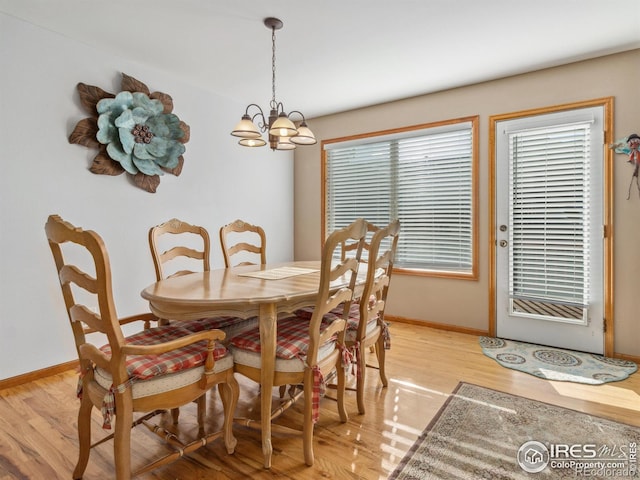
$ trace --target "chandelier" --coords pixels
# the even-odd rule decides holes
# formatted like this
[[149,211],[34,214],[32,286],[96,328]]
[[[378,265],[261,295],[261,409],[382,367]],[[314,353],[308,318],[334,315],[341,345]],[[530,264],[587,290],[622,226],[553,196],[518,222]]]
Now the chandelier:
[[[298,111],[292,111],[287,114],[282,103],[276,100],[276,91],[275,80],[276,76],[275,55],[275,31],[282,28],[283,22],[276,18],[270,17],[264,19],[264,25],[272,31],[272,98],[269,105],[270,109],[268,119],[258,104],[249,104],[246,108],[245,113],[231,133],[232,136],[240,137],[239,144],[243,146],[252,147],[263,146],[267,143],[262,136],[263,132],[268,132],[269,145],[272,150],[288,150],[295,149],[297,145],[312,145],[317,142],[314,135],[307,125],[303,114]],[[299,115],[302,119],[297,127],[291,119],[295,115]],[[255,113],[250,115],[252,107]]]

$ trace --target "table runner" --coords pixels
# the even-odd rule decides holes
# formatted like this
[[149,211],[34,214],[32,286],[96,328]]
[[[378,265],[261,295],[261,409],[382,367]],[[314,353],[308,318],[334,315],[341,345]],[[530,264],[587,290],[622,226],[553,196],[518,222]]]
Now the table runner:
[[305,274],[318,272],[319,269],[286,266],[284,267],[279,267],[267,270],[263,270],[243,273],[239,273],[238,276],[252,277],[261,279],[274,280]]

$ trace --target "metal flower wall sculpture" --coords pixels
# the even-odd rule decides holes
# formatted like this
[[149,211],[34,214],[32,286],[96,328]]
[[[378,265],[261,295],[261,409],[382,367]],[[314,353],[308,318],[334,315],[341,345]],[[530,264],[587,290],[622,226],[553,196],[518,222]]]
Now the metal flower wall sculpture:
[[69,138],[69,142],[100,149],[89,170],[96,174],[119,175],[125,172],[132,176],[134,184],[150,193],[155,193],[164,172],[179,176],[184,162],[185,143],[189,140],[190,131],[189,126],[172,113],[173,101],[169,95],[159,92],[151,92],[145,84],[123,73],[120,93],[116,95],[106,92],[98,87],[79,83],[77,87],[82,105],[87,109],[92,116],[79,121]]
[[640,195],[640,182],[639,178],[640,166],[640,135],[633,133],[626,137],[618,140],[609,146],[611,148],[617,153],[628,155],[628,161],[633,167],[633,171],[631,181],[629,185],[629,188],[627,200],[629,200],[631,195],[631,191],[634,179],[639,193]]

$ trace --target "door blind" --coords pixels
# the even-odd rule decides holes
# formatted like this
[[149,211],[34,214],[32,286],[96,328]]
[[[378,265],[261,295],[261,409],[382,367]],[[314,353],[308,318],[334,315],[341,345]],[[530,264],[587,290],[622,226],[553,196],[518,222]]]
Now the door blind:
[[586,322],[589,299],[590,226],[590,157],[590,124],[586,122],[509,133],[510,185],[511,206],[509,212],[509,292],[511,300],[512,314],[544,317],[564,321]]

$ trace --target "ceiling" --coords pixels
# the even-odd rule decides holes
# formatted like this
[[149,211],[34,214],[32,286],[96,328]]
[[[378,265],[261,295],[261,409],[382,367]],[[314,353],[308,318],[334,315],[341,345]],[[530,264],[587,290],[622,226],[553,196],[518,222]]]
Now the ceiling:
[[276,97],[288,110],[300,110],[309,118],[541,69],[640,47],[640,4],[634,0],[244,0],[0,0],[0,11],[95,48],[177,76],[189,83],[246,104],[257,103],[266,110],[271,98],[271,31],[262,24],[265,17],[276,16],[285,24],[276,34]]

